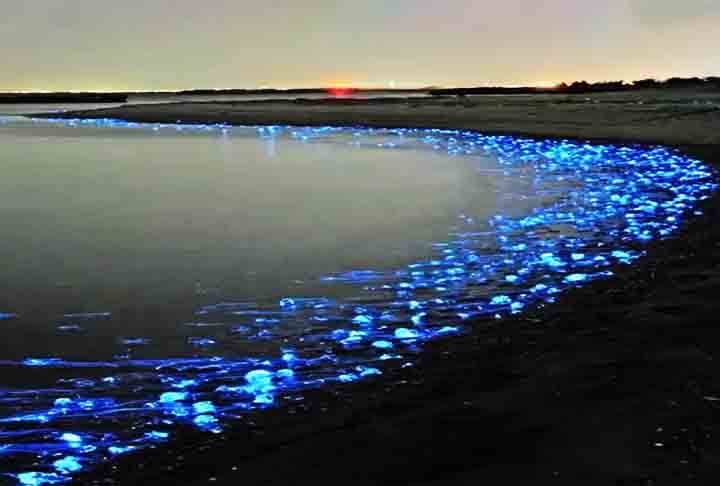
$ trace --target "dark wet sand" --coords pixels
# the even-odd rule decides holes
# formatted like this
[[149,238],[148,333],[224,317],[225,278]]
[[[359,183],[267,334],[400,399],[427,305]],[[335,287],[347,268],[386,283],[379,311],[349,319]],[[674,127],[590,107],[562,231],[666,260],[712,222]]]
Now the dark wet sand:
[[[716,485],[720,466],[720,222],[720,196],[705,203],[706,215],[692,221],[671,240],[653,243],[648,256],[632,268],[617,268],[617,276],[562,295],[559,303],[502,323],[477,322],[471,335],[431,344],[416,368],[390,372],[381,380],[344,388],[316,392],[305,401],[313,407],[290,416],[285,410],[273,410],[248,417],[242,425],[216,438],[189,433],[177,442],[144,455],[132,457],[78,479],[77,484],[169,485],[447,485]],[[454,127],[493,132],[668,144],[715,165],[720,161],[720,109],[689,103],[637,104],[637,100],[621,102],[568,102],[556,107],[537,97],[509,108],[491,107],[497,100],[479,102],[468,108],[451,100],[389,102],[335,102],[159,105],[126,107],[79,115],[122,118],[137,121],[230,122],[240,124],[273,123]]]

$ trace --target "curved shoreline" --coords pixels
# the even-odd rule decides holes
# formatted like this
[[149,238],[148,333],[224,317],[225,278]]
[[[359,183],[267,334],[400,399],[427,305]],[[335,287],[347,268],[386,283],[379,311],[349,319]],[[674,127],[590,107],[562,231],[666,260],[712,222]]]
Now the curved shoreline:
[[[275,411],[257,419],[257,426],[236,431],[196,448],[195,437],[147,456],[148,472],[134,465],[140,457],[79,478],[78,484],[92,484],[95,479],[114,478],[116,484],[199,484],[233,484],[251,479],[250,484],[383,484],[394,481],[415,484],[475,484],[479,481],[519,484],[653,484],[711,484],[720,455],[720,427],[715,424],[720,390],[720,332],[714,324],[720,305],[713,297],[720,294],[720,231],[715,223],[720,215],[720,198],[717,194],[703,205],[707,215],[691,221],[674,238],[650,244],[648,255],[632,267],[618,267],[616,276],[569,292],[543,311],[474,332],[472,336],[430,345],[418,369],[397,373],[407,384],[386,397],[381,382],[353,387],[351,404],[343,393],[319,392],[312,402],[333,404],[325,411],[314,409],[292,420]],[[642,142],[670,144],[710,163],[720,158],[717,129],[704,143],[687,143],[687,133],[663,140],[645,136]],[[110,116],[104,109],[95,116],[150,122],[134,117]],[[183,122],[212,123],[217,120],[183,118]],[[467,126],[428,127],[479,130]],[[515,135],[547,137],[514,130]],[[558,137],[587,138],[570,132]],[[82,117],[82,112],[65,114],[69,117]],[[622,143],[637,143],[641,140],[615,140]],[[713,133],[713,122],[705,127]]]

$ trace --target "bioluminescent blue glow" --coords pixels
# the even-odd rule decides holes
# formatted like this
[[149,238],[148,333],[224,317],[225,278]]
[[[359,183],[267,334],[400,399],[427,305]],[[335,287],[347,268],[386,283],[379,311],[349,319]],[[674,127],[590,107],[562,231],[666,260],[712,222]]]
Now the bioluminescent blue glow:
[[[363,298],[336,300],[321,296],[288,296],[273,305],[251,302],[220,302],[197,309],[194,321],[181,324],[209,334],[189,339],[198,356],[141,360],[122,354],[106,361],[76,361],[54,356],[32,356],[20,361],[0,361],[3,372],[42,367],[62,378],[49,387],[0,389],[0,466],[7,475],[26,485],[60,484],[81,471],[119,455],[132,453],[170,441],[178,427],[192,427],[208,433],[219,433],[251,412],[301,399],[305,390],[354,382],[382,375],[386,369],[410,367],[425,341],[461,334],[489,319],[500,319],[555,300],[561,291],[612,275],[615,265],[632,263],[642,256],[646,242],[672,235],[688,217],[701,214],[697,205],[716,189],[713,173],[705,164],[663,147],[628,147],[483,135],[472,132],[410,129],[296,128],[276,126],[256,128],[258,136],[268,138],[287,136],[310,143],[325,143],[338,134],[354,134],[352,145],[370,144],[387,151],[412,144],[464,158],[495,156],[502,176],[517,191],[507,197],[543,199],[533,210],[495,215],[488,221],[463,213],[445,241],[435,242],[432,257],[391,271],[364,269],[315,277],[327,286],[347,286]],[[184,126],[130,123],[112,120],[39,120],[35,123],[60,123],[70,126],[100,125],[119,129],[205,131],[228,137],[234,128],[222,125]],[[273,339],[283,343],[282,352],[265,356],[207,356],[238,335],[247,340]],[[141,336],[117,336],[122,348],[151,345]],[[237,319],[224,338],[208,331],[223,325],[223,318]],[[110,317],[102,313],[64,315],[79,322]],[[5,309],[0,319],[13,319],[12,309]],[[81,328],[79,324],[67,324],[66,332]]]

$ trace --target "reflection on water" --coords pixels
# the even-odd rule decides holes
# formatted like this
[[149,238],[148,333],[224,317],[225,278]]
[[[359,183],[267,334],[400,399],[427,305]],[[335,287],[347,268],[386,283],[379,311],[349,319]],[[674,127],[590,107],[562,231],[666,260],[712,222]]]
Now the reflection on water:
[[9,236],[2,253],[8,264],[0,318],[9,336],[0,363],[4,369],[0,399],[0,467],[24,485],[60,482],[100,461],[167,441],[180,425],[216,433],[252,411],[273,405],[298,406],[303,390],[378,376],[388,367],[410,366],[426,340],[461,333],[465,326],[523,311],[528,306],[552,301],[561,290],[611,275],[611,266],[639,259],[645,242],[670,235],[714,188],[710,171],[702,164],[669,151],[495,137],[450,131],[195,127],[132,124],[112,121],[22,122],[10,119],[0,130],[9,183],[0,182],[4,207],[1,220]]

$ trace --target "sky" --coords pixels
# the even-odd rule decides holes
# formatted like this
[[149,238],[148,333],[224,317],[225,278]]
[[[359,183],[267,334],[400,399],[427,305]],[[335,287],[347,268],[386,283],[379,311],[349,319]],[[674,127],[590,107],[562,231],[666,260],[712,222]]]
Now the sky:
[[711,0],[178,0],[0,0],[0,91],[114,90],[170,90],[200,88],[312,87],[338,85],[365,87],[479,86],[488,85],[545,85],[577,80],[594,81],[720,74],[720,0]]

